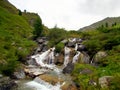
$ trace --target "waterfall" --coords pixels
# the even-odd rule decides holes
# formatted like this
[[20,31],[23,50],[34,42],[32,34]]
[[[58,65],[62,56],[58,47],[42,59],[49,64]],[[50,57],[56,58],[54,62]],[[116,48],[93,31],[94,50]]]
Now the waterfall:
[[78,48],[78,44],[76,43],[75,48],[76,52]]
[[[50,63],[54,63],[54,52],[55,48],[53,47],[54,48],[50,48],[50,49],[46,51],[41,54],[39,54],[31,56],[31,58],[34,58],[37,64],[41,66],[42,67],[46,67],[52,69],[55,67],[55,66]],[[49,63],[48,64],[46,63],[45,62],[45,61]],[[50,64],[51,64],[51,65],[50,66]]]
[[69,57],[71,49],[65,46],[64,51],[65,55],[64,58],[64,66],[66,67],[69,62]]
[[79,55],[82,53],[78,51],[77,50],[77,54],[73,57],[73,59],[72,63],[76,63],[78,61],[79,57]]
[[55,48],[53,48],[52,47],[51,52],[48,57],[48,64],[54,64],[54,58],[55,60],[54,53]]

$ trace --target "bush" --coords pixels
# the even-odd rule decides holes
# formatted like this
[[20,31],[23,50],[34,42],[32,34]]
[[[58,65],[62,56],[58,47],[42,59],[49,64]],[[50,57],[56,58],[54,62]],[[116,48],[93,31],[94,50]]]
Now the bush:
[[56,27],[54,28],[49,31],[49,36],[48,34],[49,40],[49,47],[55,46],[57,44],[62,40],[66,38],[66,31],[63,29],[61,29]]
[[58,53],[60,53],[64,48],[64,43],[61,42],[59,43],[55,46],[56,49],[54,50]]
[[43,27],[42,22],[40,18],[41,17],[38,17],[35,22],[34,25],[34,30],[35,28],[34,32],[35,38],[40,37],[42,35]]

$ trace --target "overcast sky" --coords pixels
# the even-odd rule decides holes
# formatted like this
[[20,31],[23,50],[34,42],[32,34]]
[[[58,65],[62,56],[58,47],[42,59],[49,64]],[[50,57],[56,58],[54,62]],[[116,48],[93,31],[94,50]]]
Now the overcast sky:
[[50,28],[54,27],[57,24],[58,27],[64,28],[70,30],[78,30],[78,29],[91,24],[95,22],[105,18],[108,17],[120,16],[120,0],[8,0],[19,9],[23,10],[21,11],[27,10],[29,12],[34,12],[39,14],[42,19],[44,25],[48,26]]

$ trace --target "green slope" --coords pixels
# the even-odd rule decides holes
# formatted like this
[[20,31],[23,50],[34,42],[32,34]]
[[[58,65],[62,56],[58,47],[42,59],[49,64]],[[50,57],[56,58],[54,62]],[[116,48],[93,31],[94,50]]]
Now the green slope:
[[[19,16],[17,13],[17,9],[13,6],[7,1],[5,0],[1,0],[0,3],[0,72],[8,75],[12,73],[15,69],[18,65],[19,67],[19,61],[23,60],[31,51],[36,45],[32,40],[30,40],[33,36],[33,31],[34,29],[28,22],[25,18],[24,16]],[[34,18],[35,16],[36,15],[36,17],[40,17],[37,15],[35,13]],[[32,15],[31,16],[32,18]]]
[[[92,65],[80,64],[80,63],[76,65],[74,71],[73,70],[73,75],[75,82],[76,83],[80,85],[81,90],[119,90],[120,88],[120,84],[119,86],[120,80],[120,48],[120,25],[117,25],[110,28],[109,27],[105,28],[101,28],[97,30],[92,30],[84,32],[81,32],[81,37],[87,39],[82,43],[87,47],[88,51],[89,56],[90,54],[91,60],[94,57],[97,52],[102,51],[106,52],[107,54],[108,55],[104,58],[101,58],[98,62],[98,63],[97,67],[91,66]],[[109,82],[109,84],[108,88],[101,88],[98,83],[99,83],[99,78],[103,76],[113,76],[114,78],[113,80]],[[80,69],[81,71],[85,69],[87,69],[86,68],[93,71],[91,74],[80,74]],[[97,84],[96,86],[92,85],[89,85],[89,81],[92,80],[96,82]]]
[[100,21],[94,23],[90,25],[79,29],[79,31],[93,30],[102,26],[104,27],[108,26],[106,27],[111,27],[115,25],[113,24],[120,24],[120,17],[108,17]]

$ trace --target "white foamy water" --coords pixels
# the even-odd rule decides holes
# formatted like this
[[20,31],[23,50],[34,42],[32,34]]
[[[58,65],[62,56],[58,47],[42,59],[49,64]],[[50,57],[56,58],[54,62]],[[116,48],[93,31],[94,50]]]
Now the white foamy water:
[[[42,67],[46,67],[52,69],[55,67],[54,62],[54,52],[55,48],[52,48],[48,50],[41,54],[39,54],[31,56],[31,58],[34,58],[37,64],[41,66]],[[45,62],[46,60],[46,64]]]
[[76,43],[75,48],[76,52],[78,48],[78,44]]
[[64,59],[64,66],[66,67],[69,62],[69,58],[71,49],[65,46],[64,51],[65,54]]
[[36,77],[33,81],[26,83],[26,85],[32,88],[34,89],[32,90],[61,90],[60,87],[65,84],[63,83],[64,84],[57,83],[56,85],[52,85],[42,80],[38,77]]
[[72,63],[76,63],[78,61],[79,57],[79,55],[82,53],[78,51],[77,50],[77,54],[73,57],[73,59]]

